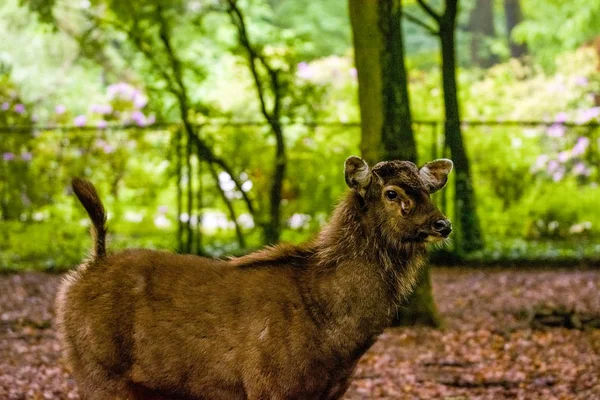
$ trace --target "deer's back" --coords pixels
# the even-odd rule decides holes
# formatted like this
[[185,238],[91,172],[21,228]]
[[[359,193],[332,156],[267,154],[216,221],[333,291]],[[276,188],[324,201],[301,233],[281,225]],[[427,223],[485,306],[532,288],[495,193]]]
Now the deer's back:
[[[171,392],[201,394],[213,393],[212,398],[245,396],[250,392],[263,390],[274,391],[313,390],[316,397],[330,384],[324,375],[332,366],[332,360],[321,354],[320,331],[307,312],[298,283],[298,270],[280,267],[240,268],[225,262],[193,256],[143,250],[129,250],[82,267],[65,280],[58,299],[59,320],[67,345],[69,358],[74,369],[87,376],[98,376],[99,372],[117,377],[117,381],[130,382]],[[87,377],[79,377],[78,381],[85,381]]]

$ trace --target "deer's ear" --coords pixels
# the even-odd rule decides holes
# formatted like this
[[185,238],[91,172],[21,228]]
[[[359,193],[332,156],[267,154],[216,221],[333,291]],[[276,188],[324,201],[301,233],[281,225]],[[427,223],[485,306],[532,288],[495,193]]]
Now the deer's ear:
[[437,159],[422,166],[419,171],[420,176],[430,194],[433,193],[443,188],[447,182],[449,173],[452,171],[453,167],[452,161],[448,159]]
[[366,190],[371,182],[372,177],[370,169],[367,163],[362,159],[356,156],[352,156],[345,160],[345,179],[348,186],[356,191],[364,197]]

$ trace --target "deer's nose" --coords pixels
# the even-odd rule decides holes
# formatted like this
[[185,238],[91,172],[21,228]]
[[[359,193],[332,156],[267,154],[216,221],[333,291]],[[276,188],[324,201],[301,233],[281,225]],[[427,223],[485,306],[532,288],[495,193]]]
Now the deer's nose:
[[444,237],[448,237],[452,230],[452,226],[450,221],[447,219],[442,219],[433,223],[433,230],[438,233]]

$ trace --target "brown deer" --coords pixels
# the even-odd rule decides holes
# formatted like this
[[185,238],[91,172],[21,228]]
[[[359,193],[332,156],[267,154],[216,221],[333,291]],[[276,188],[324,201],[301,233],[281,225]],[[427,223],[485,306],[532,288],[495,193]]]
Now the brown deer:
[[400,300],[409,293],[425,260],[427,242],[442,241],[451,233],[451,224],[431,201],[430,194],[442,188],[452,167],[450,159],[435,160],[418,169],[413,163],[401,161],[380,162],[371,169],[360,157],[349,157],[345,164],[345,180],[351,189],[336,208],[331,220],[314,240],[299,246],[284,244],[266,248],[249,255],[224,261],[158,251],[134,249],[107,255],[105,249],[105,211],[93,185],[86,180],[72,180],[75,193],[91,217],[95,244],[92,258],[65,277],[57,298],[58,322],[69,362],[83,399],[337,399],[343,396],[359,359],[390,323]]

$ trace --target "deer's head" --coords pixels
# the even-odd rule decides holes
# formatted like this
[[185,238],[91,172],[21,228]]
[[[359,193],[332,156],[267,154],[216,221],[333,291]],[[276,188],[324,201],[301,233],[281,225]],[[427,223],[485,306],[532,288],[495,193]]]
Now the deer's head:
[[442,214],[431,200],[429,195],[443,188],[453,167],[452,161],[445,159],[434,160],[418,168],[414,163],[406,161],[386,161],[378,163],[371,168],[364,160],[358,157],[352,156],[345,161],[345,178],[349,187],[356,191],[361,198],[366,209],[364,214],[380,230],[382,235],[389,240],[425,242],[442,241],[448,237],[452,230],[451,222]]

